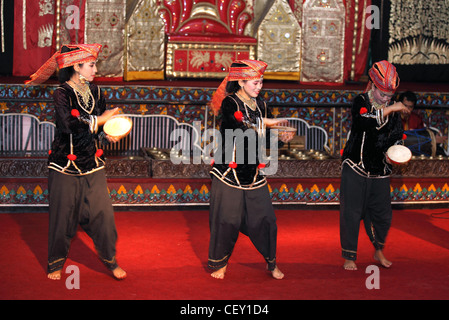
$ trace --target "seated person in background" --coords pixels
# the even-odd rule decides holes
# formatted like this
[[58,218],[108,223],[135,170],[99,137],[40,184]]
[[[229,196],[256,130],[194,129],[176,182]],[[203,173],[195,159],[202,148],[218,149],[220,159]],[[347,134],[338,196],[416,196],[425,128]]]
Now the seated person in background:
[[413,112],[415,106],[417,101],[417,95],[411,91],[407,91],[402,93],[399,97],[399,101],[403,103],[409,110],[409,113],[401,113],[401,117],[403,125],[404,130],[409,130],[420,129],[424,128],[424,124],[422,118],[417,113]]
[[[424,123],[421,116],[415,112],[413,110],[415,106],[417,101],[417,97],[415,93],[411,91],[405,91],[400,95],[398,100],[401,102],[409,109],[410,113],[401,113],[401,118],[404,130],[406,131],[410,130],[421,129],[425,127]],[[442,136],[439,132],[435,132],[435,140],[437,144],[441,144],[446,142],[448,137]],[[438,153],[442,154],[441,150],[440,149]]]

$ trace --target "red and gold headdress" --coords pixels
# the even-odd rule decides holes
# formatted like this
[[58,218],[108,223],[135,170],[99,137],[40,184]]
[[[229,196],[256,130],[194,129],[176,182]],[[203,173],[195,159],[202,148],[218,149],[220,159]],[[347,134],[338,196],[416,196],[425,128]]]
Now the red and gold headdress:
[[[368,71],[369,77],[372,82],[377,88],[383,92],[387,93],[391,93],[396,91],[396,90],[399,85],[400,80],[397,72],[395,67],[389,61],[384,60],[379,62],[374,63],[370,70]],[[371,83],[369,83],[366,91],[369,91],[371,88]]]
[[231,66],[228,74],[222,82],[216,91],[213,95],[210,104],[211,108],[216,116],[221,107],[222,100],[226,97],[226,86],[228,81],[249,80],[255,80],[260,79],[263,75],[268,64],[262,61],[254,60],[238,60],[233,62],[236,64],[243,64],[246,66]]
[[45,62],[34,74],[29,77],[32,78],[24,83],[30,85],[39,84],[44,82],[55,72],[57,67],[60,69],[78,64],[87,63],[96,60],[101,49],[102,45],[94,43],[96,44],[79,44],[63,45],[69,48],[76,48],[78,49],[69,52],[61,53],[61,49],[55,53],[54,53],[52,57]]

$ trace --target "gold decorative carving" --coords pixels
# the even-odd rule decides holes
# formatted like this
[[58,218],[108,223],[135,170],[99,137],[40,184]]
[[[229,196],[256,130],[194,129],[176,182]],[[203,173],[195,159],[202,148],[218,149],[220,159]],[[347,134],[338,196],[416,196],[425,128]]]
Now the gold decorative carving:
[[[230,65],[235,58],[232,58],[239,52],[248,52],[249,56],[249,59],[255,59],[255,45],[237,44],[207,43],[184,43],[168,42],[167,45],[166,70],[166,77],[181,77],[204,78],[223,78]],[[194,58],[187,61],[189,67],[193,68],[199,64],[197,63],[203,63],[209,60],[211,52],[214,53],[213,57],[216,65],[218,62],[222,67],[223,72],[213,72],[205,71],[200,73],[190,71],[189,69],[181,71],[175,71],[175,51],[185,50],[188,56]]]

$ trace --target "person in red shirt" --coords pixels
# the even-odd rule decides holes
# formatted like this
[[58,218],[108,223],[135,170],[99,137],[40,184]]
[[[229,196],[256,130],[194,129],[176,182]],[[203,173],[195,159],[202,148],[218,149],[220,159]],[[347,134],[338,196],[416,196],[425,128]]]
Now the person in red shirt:
[[413,111],[417,101],[417,97],[415,93],[411,91],[404,91],[399,97],[399,101],[401,102],[409,109],[410,113],[401,113],[401,117],[404,130],[411,130],[420,129],[424,128],[424,124],[421,116],[414,112]]
[[[415,93],[411,91],[405,91],[399,96],[398,100],[404,104],[408,109],[411,113],[402,113],[401,118],[404,130],[405,131],[413,130],[422,129],[426,127],[421,116],[415,112],[413,110],[415,106],[417,101],[417,97]],[[443,136],[435,131],[435,142],[439,145],[447,142],[447,136]],[[444,151],[440,150],[438,152],[444,154]]]

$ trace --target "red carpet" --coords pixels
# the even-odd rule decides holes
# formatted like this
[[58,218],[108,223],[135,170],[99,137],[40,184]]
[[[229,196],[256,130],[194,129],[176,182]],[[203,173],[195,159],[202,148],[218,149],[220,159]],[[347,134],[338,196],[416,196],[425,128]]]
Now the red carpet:
[[125,281],[115,281],[96,256],[90,239],[81,230],[72,243],[70,254],[65,266],[76,265],[80,271],[80,289],[66,289],[66,280],[70,273],[64,273],[61,282],[46,279],[47,230],[47,213],[26,213],[0,214],[0,266],[3,274],[0,286],[0,300],[60,300],[83,299],[108,300],[112,299],[129,300],[362,300],[370,299],[387,300],[403,299],[408,300],[449,300],[449,220],[435,218],[430,215],[443,209],[423,210],[404,209],[395,211],[385,254],[394,263],[390,269],[379,268],[379,289],[366,289],[366,280],[371,274],[365,273],[367,267],[375,263],[372,259],[373,250],[364,232],[360,232],[358,271],[344,271],[341,266],[339,238],[338,212],[329,210],[306,211],[278,210],[278,263],[286,278],[280,281],[272,279],[264,270],[265,264],[246,236],[241,235],[231,258],[226,278],[222,281],[211,278],[206,267],[209,236],[207,211],[116,212],[116,217],[119,239],[117,246],[119,263],[129,273]]

